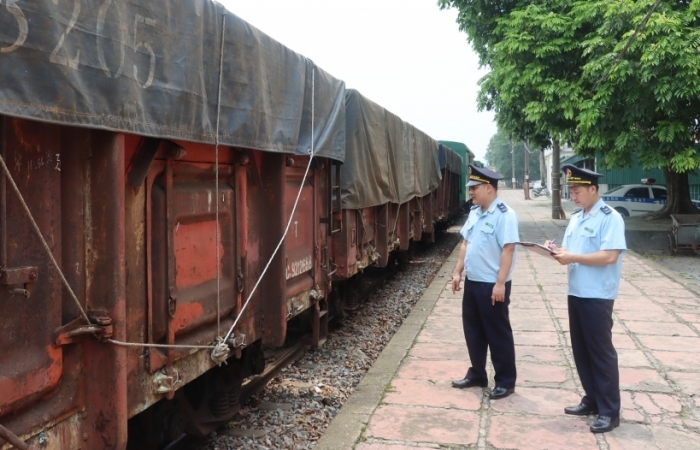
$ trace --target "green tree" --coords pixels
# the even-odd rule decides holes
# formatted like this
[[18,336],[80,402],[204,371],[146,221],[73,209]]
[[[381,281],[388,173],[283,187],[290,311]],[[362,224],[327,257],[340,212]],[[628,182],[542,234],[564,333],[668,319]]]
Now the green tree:
[[699,213],[691,203],[688,174],[700,168],[700,156],[696,144],[700,126],[700,1],[656,0],[635,1],[631,0],[607,1],[577,1],[572,13],[595,18],[599,25],[581,45],[586,59],[582,76],[591,87],[589,93],[581,103],[577,116],[578,151],[590,155],[596,154],[608,166],[629,166],[635,154],[646,168],[655,167],[663,168],[668,190],[668,200],[664,208],[649,218],[666,217],[672,213]]
[[[541,179],[539,161],[539,151],[530,149],[531,153],[527,151],[523,141],[516,142],[512,145],[511,140],[505,133],[499,130],[496,134],[492,136],[489,142],[485,156],[489,166],[494,168],[496,171],[504,176],[506,180],[510,180],[513,175],[513,154],[515,155],[515,177],[520,186],[524,182],[525,176],[525,156],[527,153],[528,157],[530,176],[530,180],[536,180]],[[513,153],[511,153],[511,148],[513,148]]]
[[479,108],[494,110],[500,128],[509,134],[538,141],[551,137],[554,146],[564,140],[585,156],[597,156],[599,163],[612,167],[629,166],[635,153],[646,167],[664,167],[670,200],[657,218],[675,212],[696,212],[690,201],[687,173],[700,167],[700,158],[692,146],[697,135],[700,80],[697,75],[700,64],[698,25],[698,1],[663,0],[658,4],[653,0],[499,0],[438,0],[441,7],[456,7],[459,11],[458,22],[489,72],[481,81]]

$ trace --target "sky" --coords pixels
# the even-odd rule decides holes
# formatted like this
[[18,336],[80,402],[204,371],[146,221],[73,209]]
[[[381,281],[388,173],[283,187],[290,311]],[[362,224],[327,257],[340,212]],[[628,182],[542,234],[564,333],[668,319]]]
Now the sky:
[[436,139],[463,142],[483,161],[487,145],[496,128],[492,112],[478,112],[476,100],[478,89],[477,82],[486,72],[479,69],[478,59],[455,21],[457,16],[456,10],[441,11],[434,0],[219,0],[227,9],[293,50],[311,59],[320,67],[346,83],[346,87],[356,89],[364,95]]

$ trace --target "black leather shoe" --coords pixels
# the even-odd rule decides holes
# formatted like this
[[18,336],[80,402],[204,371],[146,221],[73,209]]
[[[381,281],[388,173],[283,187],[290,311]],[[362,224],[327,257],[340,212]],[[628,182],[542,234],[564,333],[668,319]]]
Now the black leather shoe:
[[598,412],[597,406],[593,405],[586,405],[581,403],[576,406],[567,407],[566,406],[564,410],[565,414],[573,415],[582,416],[590,414],[597,414]]
[[591,426],[590,431],[594,433],[602,433],[611,431],[620,425],[620,420],[619,416],[615,417],[603,416],[601,414]]
[[513,393],[514,393],[514,388],[495,387],[490,393],[489,395],[490,399],[495,399],[493,400],[501,399],[507,397]]
[[483,381],[470,379],[468,378],[463,378],[465,379],[452,381],[452,387],[461,389],[473,387],[487,387],[489,382],[485,380]]

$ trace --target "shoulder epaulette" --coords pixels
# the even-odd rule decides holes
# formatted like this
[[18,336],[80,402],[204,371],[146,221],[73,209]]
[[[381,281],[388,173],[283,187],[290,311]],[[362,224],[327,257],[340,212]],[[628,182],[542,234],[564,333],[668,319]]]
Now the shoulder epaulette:
[[606,205],[602,207],[601,206],[600,211],[601,211],[605,214],[610,214],[612,211],[610,207]]
[[471,210],[473,210],[480,207],[478,206],[480,205],[475,205],[471,207]]
[[507,212],[508,210],[507,206],[505,204],[501,203],[500,202],[497,206],[500,211],[503,212]]

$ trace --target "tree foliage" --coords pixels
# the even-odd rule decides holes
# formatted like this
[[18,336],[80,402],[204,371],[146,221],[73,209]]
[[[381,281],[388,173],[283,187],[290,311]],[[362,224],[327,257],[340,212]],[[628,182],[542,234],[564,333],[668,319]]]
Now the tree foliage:
[[527,153],[529,165],[530,180],[537,180],[541,178],[540,172],[539,155],[540,152],[536,150],[531,153],[527,152],[525,145],[522,141],[514,143],[511,147],[511,139],[503,132],[499,130],[496,134],[492,136],[489,142],[486,153],[486,158],[488,165],[504,176],[509,181],[513,175],[513,160],[511,149],[512,147],[515,157],[515,177],[519,184],[524,183],[525,175],[525,156]]
[[696,212],[690,201],[687,174],[700,167],[700,156],[694,146],[700,124],[700,0],[660,0],[619,0],[438,0],[441,7],[453,7],[459,10],[458,22],[479,55],[481,63],[491,70],[480,82],[479,107],[495,111],[499,128],[510,134],[540,142],[552,137],[570,144],[580,154],[597,157],[598,162],[609,167],[624,167],[630,165],[635,155],[646,168],[663,167],[669,186],[669,201],[661,215],[673,212]]

